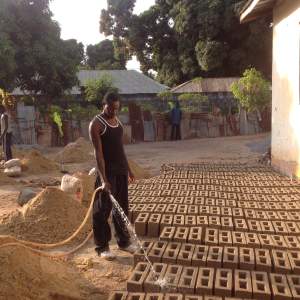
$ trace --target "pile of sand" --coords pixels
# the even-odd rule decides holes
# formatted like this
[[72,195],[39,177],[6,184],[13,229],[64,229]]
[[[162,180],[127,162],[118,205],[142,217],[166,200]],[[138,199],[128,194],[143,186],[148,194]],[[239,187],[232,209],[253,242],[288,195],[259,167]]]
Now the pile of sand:
[[7,175],[3,173],[3,170],[0,170],[0,186],[3,185],[10,185],[15,184],[15,181],[11,178],[7,176]]
[[63,263],[54,261],[46,257],[42,257],[20,246],[2,246],[0,249],[0,299],[35,299],[39,300],[52,299],[70,300],[87,299],[85,290],[83,292],[83,285],[87,286],[86,282],[70,268]]
[[59,152],[54,156],[54,160],[60,163],[80,163],[93,159],[93,149],[91,143],[81,137],[74,142],[67,145]]
[[128,162],[133,173],[136,179],[143,179],[150,178],[151,176],[150,174],[135,162],[131,160],[128,160]]
[[[48,187],[40,193],[26,204],[21,209],[6,216],[0,221],[0,234],[9,234],[14,236],[19,239],[42,243],[55,243],[64,240],[73,234],[82,222],[86,214],[86,210],[80,203],[76,201],[67,194],[59,189],[54,187]],[[79,240],[86,236],[86,231],[92,229],[88,223],[86,227],[78,237]]]
[[47,173],[53,171],[58,171],[59,169],[58,165],[53,161],[48,159],[42,155],[39,151],[35,150],[32,150],[24,155],[23,159],[21,161],[22,167],[22,171],[25,171],[31,174],[36,174]]

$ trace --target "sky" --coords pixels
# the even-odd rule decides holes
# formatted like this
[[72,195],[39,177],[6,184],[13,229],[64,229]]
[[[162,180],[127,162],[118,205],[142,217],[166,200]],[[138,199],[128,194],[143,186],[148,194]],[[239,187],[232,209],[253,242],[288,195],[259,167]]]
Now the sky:
[[[98,43],[105,38],[99,31],[99,23],[101,10],[107,7],[107,0],[52,0],[50,3],[50,7],[53,14],[53,18],[60,24],[61,30],[61,37],[64,39],[75,39],[79,42],[81,42],[85,45]],[[137,0],[134,12],[139,13],[147,9],[156,2],[153,0]],[[128,62],[127,67],[129,69],[134,69],[139,70],[139,63],[134,59]]]

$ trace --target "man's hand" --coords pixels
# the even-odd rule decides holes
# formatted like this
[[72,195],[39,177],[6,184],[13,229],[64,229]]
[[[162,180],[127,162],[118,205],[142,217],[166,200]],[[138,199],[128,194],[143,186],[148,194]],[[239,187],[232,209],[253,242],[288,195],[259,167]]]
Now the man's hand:
[[135,177],[132,171],[130,169],[128,172],[128,179],[129,183],[134,183],[135,181]]
[[111,184],[107,181],[105,181],[102,185],[103,190],[107,192],[111,192]]

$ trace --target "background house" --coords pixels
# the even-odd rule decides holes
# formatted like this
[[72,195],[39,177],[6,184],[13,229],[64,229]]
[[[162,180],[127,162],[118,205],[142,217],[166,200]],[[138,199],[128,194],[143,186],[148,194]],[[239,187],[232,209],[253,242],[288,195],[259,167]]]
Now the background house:
[[279,1],[267,0],[251,0],[245,6],[241,14],[241,22],[247,22],[267,14],[273,14],[273,53],[272,90],[272,140],[271,144],[272,150],[272,165],[290,176],[294,175],[300,178],[300,99],[299,95],[300,91],[299,79],[300,73],[300,33],[299,29],[300,15],[300,0],[283,0]]

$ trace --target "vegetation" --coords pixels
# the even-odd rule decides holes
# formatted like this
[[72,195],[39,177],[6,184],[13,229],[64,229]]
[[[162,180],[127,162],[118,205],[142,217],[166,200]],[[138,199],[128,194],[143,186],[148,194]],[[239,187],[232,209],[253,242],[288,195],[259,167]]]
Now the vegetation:
[[270,82],[266,80],[263,76],[261,72],[257,71],[254,67],[245,71],[242,78],[237,82],[232,84],[231,90],[235,98],[239,101],[241,105],[246,111],[250,112],[256,110],[262,110],[271,103],[271,86]]

